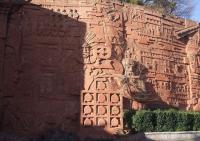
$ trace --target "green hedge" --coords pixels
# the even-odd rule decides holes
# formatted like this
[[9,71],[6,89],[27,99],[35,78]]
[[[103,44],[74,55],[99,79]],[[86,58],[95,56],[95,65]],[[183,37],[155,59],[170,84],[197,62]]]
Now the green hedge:
[[200,131],[200,113],[195,113],[193,116],[193,130],[196,131]]
[[125,128],[129,128],[129,129],[133,130],[133,126],[132,125],[133,121],[132,120],[134,117],[135,111],[131,110],[127,110],[126,112],[125,110],[124,116],[124,120]]
[[176,112],[174,110],[164,111],[157,110],[153,112],[153,114],[154,112],[156,116],[155,129],[157,130],[153,130],[159,132],[170,131],[174,131],[176,126],[177,119],[176,118]]
[[138,112],[137,111],[133,118],[133,124],[134,122],[133,127],[134,127],[136,131],[141,131],[145,132],[150,131],[154,131],[155,127],[155,114],[153,112],[149,111],[143,111],[145,110]]
[[125,120],[126,126],[128,128],[134,130],[138,132],[158,132],[177,131],[200,131],[200,113],[198,112],[187,112],[171,109],[169,110],[157,110],[153,111],[147,110],[143,110],[134,112],[132,111],[126,112],[124,120]]
[[178,112],[177,114],[177,118],[176,116],[177,120],[176,131],[189,131],[193,130],[193,119],[194,121],[193,115],[192,113],[184,112]]

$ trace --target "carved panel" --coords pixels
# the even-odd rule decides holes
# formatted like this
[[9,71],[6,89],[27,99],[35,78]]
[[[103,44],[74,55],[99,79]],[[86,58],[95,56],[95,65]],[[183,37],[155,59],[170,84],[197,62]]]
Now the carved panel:
[[112,93],[104,92],[98,92],[82,91],[81,98],[81,104],[82,102],[81,111],[81,121],[82,125],[87,126],[101,126],[109,128],[117,128],[122,129],[123,127],[122,113],[123,109],[122,104],[122,96],[119,91],[118,93],[117,91]]

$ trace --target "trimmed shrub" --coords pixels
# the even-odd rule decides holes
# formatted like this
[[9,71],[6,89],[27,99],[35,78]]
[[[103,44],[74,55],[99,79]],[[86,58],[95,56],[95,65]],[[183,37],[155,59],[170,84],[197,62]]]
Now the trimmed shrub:
[[175,110],[171,110],[163,111],[157,110],[156,112],[155,110],[156,120],[156,131],[160,132],[169,131],[175,131],[176,124],[177,120],[176,115],[177,117],[177,112]]
[[132,130],[133,129],[132,124],[133,126],[132,122],[133,124],[133,120],[135,112],[136,111],[130,110],[128,110],[124,112],[124,123],[125,127],[131,129]]
[[177,122],[176,131],[190,131],[194,129],[192,129],[193,127],[193,114],[188,112],[178,112],[177,115]]
[[197,112],[193,114],[193,131],[200,131],[200,113],[197,113]]
[[155,115],[154,113],[150,111],[143,110],[141,111],[137,111],[133,119],[133,127],[134,127],[136,131],[143,132],[145,132],[154,131],[155,123]]
[[127,127],[133,130],[140,132],[153,132],[157,131],[158,132],[177,131],[200,131],[200,112],[187,112],[175,110],[171,109],[172,110],[154,110],[156,111],[145,110],[137,111],[134,115],[134,112],[132,111],[125,113],[125,122],[127,125]]

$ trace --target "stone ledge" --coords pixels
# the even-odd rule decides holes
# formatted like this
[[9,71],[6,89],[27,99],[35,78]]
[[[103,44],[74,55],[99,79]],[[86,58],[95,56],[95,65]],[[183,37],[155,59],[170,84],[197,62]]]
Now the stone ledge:
[[145,138],[146,136],[147,141],[200,141],[200,131],[186,131],[182,132],[159,132],[145,133]]

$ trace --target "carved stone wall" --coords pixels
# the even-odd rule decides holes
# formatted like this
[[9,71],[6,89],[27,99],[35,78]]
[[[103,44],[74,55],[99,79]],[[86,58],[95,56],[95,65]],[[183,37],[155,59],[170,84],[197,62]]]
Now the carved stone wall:
[[146,108],[175,107],[188,110],[200,110],[200,98],[199,94],[200,72],[199,55],[200,37],[199,24],[192,21],[162,15],[151,10],[140,7],[109,0],[33,0],[30,2],[18,3],[16,4],[0,2],[0,71],[1,75],[0,87],[1,101],[0,108],[3,111],[2,130],[7,131],[13,131],[21,133],[35,133],[43,131],[50,128],[61,128],[68,131],[78,131],[80,126],[105,127],[113,132],[123,128],[123,109],[128,108],[139,109]]
[[83,89],[84,74],[83,69],[84,66],[82,54],[83,50],[82,45],[84,41],[84,37],[86,32],[86,23],[82,20],[88,20],[87,12],[93,7],[88,7],[86,2],[83,1],[81,8],[76,1],[70,1],[75,3],[66,3],[60,1],[60,6],[52,1],[44,1],[34,1],[21,5],[16,5],[6,4],[10,7],[9,16],[9,21],[4,20],[5,25],[1,31],[7,32],[3,40],[1,48],[5,50],[3,56],[1,80],[3,89],[3,108],[4,112],[2,124],[2,129],[5,131],[15,131],[21,133],[35,133],[43,131],[50,128],[60,128],[71,131],[77,131],[80,126],[80,94]]
[[197,105],[199,96],[198,91],[199,84],[198,71],[199,65],[198,61],[199,51],[199,24],[191,21],[162,15],[154,11],[143,9],[145,8],[128,6],[127,10],[129,14],[129,18],[126,24],[127,44],[126,54],[124,60],[124,65],[126,69],[125,77],[130,78],[130,86],[132,81],[135,85],[138,80],[144,83],[145,88],[138,90],[139,85],[134,87],[130,90],[133,95],[133,108],[137,109],[144,108],[143,106],[152,107],[160,106],[165,107],[171,106],[183,109],[194,110],[198,110]]
[[114,3],[105,1],[103,2],[96,2],[92,10],[89,15],[91,19],[90,24],[87,31],[86,41],[84,44],[84,50],[87,50],[89,54],[84,58],[85,84],[84,90],[82,93],[82,97],[81,101],[82,105],[81,114],[82,119],[81,120],[82,125],[99,126],[105,126],[109,128],[123,128],[122,113],[123,109],[122,100],[122,94],[120,90],[119,79],[120,76],[123,75],[123,67],[121,62],[122,58],[123,48],[124,42],[125,40],[123,32],[123,16],[121,11],[124,6],[119,3]]

